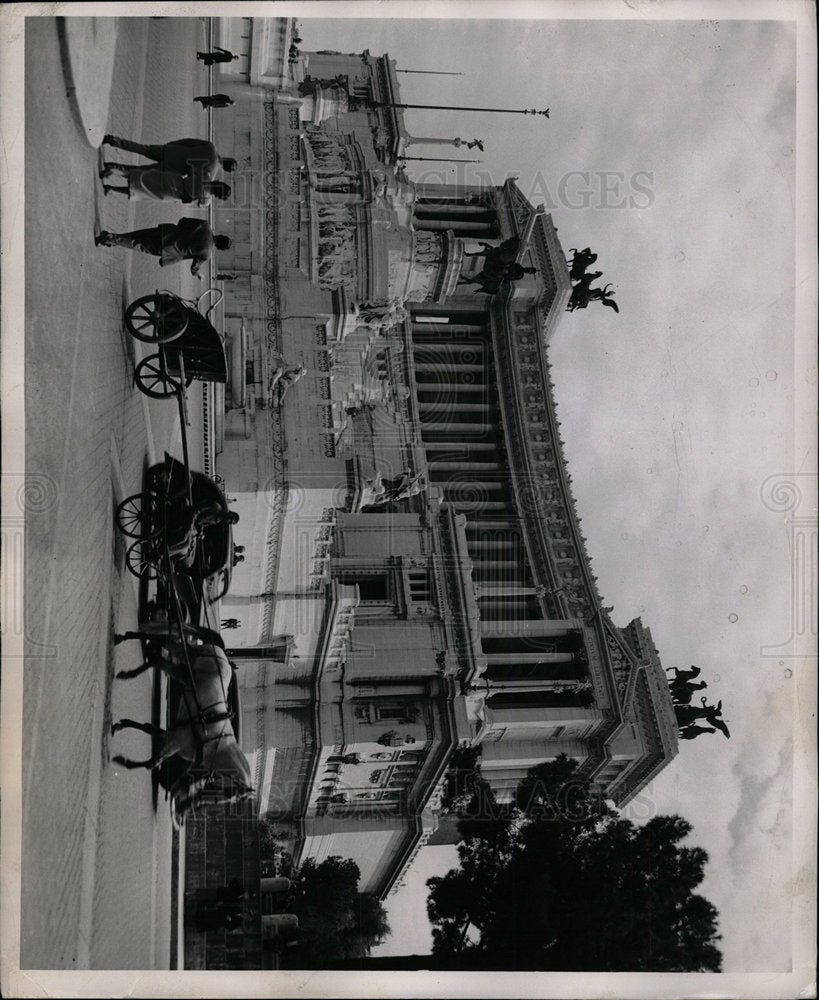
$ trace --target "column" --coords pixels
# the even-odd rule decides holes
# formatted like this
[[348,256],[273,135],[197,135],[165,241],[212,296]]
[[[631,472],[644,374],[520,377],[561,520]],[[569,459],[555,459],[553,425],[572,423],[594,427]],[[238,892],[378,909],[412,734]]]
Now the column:
[[475,372],[486,373],[486,368],[485,364],[479,363],[469,363],[459,362],[455,364],[448,364],[444,361],[434,362],[436,361],[416,360],[415,371],[419,372],[436,374],[447,373],[451,373],[453,369],[459,372]]
[[528,636],[536,637],[564,635],[567,631],[579,629],[581,624],[576,619],[533,621],[522,629],[519,621],[505,620],[499,620],[488,623],[481,623],[481,635],[489,637],[500,637],[513,636],[517,638]]
[[[464,471],[465,467],[463,463],[452,461],[428,461],[428,467],[431,472],[437,472],[441,473],[451,471],[455,472]],[[505,467],[497,462],[469,462],[466,468],[471,472],[501,473],[505,471]]]
[[427,412],[440,411],[456,413],[489,413],[491,409],[489,402],[455,402],[444,398],[438,401],[419,401],[419,411],[423,413]]
[[485,342],[485,338],[488,332],[485,324],[453,323],[455,322],[442,323],[438,325],[427,323],[419,323],[412,320],[412,338],[414,344],[425,347],[435,345],[446,337],[461,335],[474,335],[478,337],[482,335],[481,342]]
[[503,597],[518,597],[536,595],[536,591],[534,587],[530,586],[523,586],[515,584],[497,584],[495,585],[481,585],[479,589],[479,598],[497,599]]
[[482,235],[491,238],[495,228],[492,223],[458,220],[454,224],[452,219],[419,218],[416,214],[414,218],[415,229],[421,231],[446,231],[452,229],[456,236],[467,236],[472,237]]
[[467,422],[439,423],[432,423],[422,422],[422,436],[425,441],[431,440],[430,435],[436,434],[465,433],[479,434],[487,436],[496,429],[494,423],[480,422],[471,423]]
[[[468,539],[468,543],[470,554],[475,553],[488,552],[493,559],[498,552],[511,554],[511,552],[518,553],[522,551],[522,547],[509,537],[493,539],[488,538]],[[508,530],[508,526],[504,525],[502,526]],[[469,466],[473,468],[476,466]]]

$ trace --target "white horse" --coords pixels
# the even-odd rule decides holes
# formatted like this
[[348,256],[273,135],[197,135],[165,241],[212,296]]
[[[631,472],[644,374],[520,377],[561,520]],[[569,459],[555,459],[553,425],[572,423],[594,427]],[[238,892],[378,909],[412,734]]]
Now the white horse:
[[[134,728],[151,735],[165,738],[160,752],[145,760],[136,761],[117,755],[111,759],[125,768],[156,768],[175,755],[206,775],[172,789],[172,812],[184,815],[201,797],[210,778],[216,775],[231,779],[235,792],[219,801],[235,801],[253,795],[252,778],[249,765],[236,740],[226,700],[227,692],[232,676],[232,668],[217,632],[190,626],[176,627],[163,622],[144,625],[140,630],[114,636],[115,645],[132,638],[162,643],[159,666],[182,686],[182,696],[173,726],[166,731],[151,724],[122,719],[111,726],[113,734],[124,728]],[[120,672],[117,676],[122,679],[135,676],[152,666],[150,660],[133,670]]]

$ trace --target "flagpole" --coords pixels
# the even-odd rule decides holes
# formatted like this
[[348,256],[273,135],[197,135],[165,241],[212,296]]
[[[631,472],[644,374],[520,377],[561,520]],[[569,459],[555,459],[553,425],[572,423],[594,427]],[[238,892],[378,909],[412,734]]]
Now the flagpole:
[[396,159],[404,161],[416,161],[439,162],[451,162],[478,163],[483,162],[479,159],[445,158],[421,157],[404,156],[400,155]]
[[512,113],[550,117],[550,109],[541,110],[531,109],[517,109],[495,108],[464,106],[437,105],[433,104],[416,104],[365,100],[361,103],[366,107],[375,109],[380,108],[423,109],[465,111],[470,111],[484,113]]

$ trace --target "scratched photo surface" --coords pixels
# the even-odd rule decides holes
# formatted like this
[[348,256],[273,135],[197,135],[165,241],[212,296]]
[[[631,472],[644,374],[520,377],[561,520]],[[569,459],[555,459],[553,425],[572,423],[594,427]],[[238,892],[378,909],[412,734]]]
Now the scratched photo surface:
[[405,995],[692,995],[702,990],[761,996],[789,996],[813,982],[815,796],[807,767],[816,743],[805,719],[815,698],[815,358],[813,128],[811,114],[816,51],[806,2],[733,7],[660,5],[647,16],[604,6],[526,4],[469,18],[456,6],[319,4],[164,7],[113,17],[105,5],[77,4],[65,17],[11,4],[3,14],[4,278],[3,654],[4,658],[3,989],[21,997],[59,989],[152,995]]

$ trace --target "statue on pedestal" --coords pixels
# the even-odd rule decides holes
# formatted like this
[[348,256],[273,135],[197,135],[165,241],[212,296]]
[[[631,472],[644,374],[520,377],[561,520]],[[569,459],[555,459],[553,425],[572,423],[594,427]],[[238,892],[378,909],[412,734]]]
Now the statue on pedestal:
[[508,286],[514,281],[519,280],[527,273],[537,273],[537,269],[523,266],[514,259],[520,248],[520,237],[514,236],[495,247],[483,242],[481,244],[485,250],[474,253],[463,253],[464,258],[482,256],[486,259],[482,270],[472,277],[459,276],[457,284],[479,284],[479,292],[487,294],[497,294],[504,285]]

